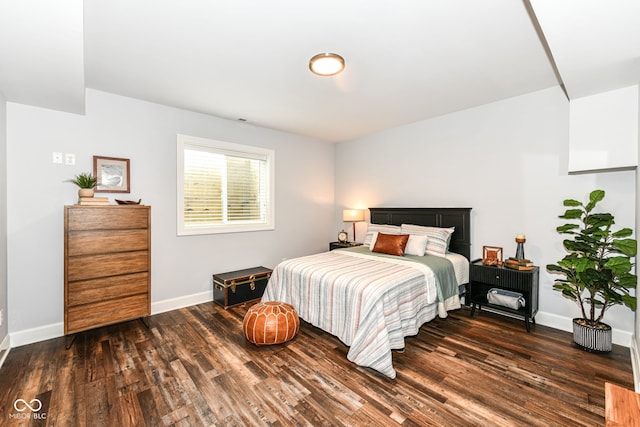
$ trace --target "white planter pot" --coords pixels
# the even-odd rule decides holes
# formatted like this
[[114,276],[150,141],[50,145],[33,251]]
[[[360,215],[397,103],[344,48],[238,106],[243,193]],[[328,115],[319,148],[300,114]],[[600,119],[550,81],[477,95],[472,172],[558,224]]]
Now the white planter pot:
[[587,325],[582,325],[579,321],[583,319],[577,318],[573,318],[573,340],[577,345],[587,351],[602,352],[610,352],[612,349],[612,330],[610,326],[601,322],[598,327],[594,327]]

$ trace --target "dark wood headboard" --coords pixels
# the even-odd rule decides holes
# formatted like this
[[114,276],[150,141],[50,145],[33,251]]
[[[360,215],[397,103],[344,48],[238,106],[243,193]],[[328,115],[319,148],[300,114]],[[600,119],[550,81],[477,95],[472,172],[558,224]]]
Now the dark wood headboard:
[[471,252],[470,213],[472,208],[369,208],[371,215],[371,223],[376,224],[386,224],[395,225],[410,224],[426,226],[443,227],[456,227],[450,242],[449,250],[462,255],[470,260]]

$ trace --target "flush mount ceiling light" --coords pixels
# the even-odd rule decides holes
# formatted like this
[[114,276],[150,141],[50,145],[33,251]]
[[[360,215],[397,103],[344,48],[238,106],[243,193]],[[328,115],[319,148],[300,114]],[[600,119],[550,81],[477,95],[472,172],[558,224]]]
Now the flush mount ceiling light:
[[335,75],[343,71],[345,64],[344,58],[337,54],[333,53],[321,53],[312,57],[309,62],[309,69],[315,74],[322,76],[330,76]]

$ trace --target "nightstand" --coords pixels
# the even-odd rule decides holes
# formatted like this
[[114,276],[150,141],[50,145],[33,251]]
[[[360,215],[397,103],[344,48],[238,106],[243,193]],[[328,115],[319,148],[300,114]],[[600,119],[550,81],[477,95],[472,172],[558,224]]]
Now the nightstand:
[[[469,292],[471,305],[471,316],[474,315],[476,307],[481,310],[483,306],[488,307],[495,311],[509,315],[520,317],[524,319],[527,332],[530,332],[530,322],[535,323],[535,316],[538,310],[539,280],[539,266],[529,271],[523,271],[503,267],[482,265],[481,260],[474,260],[470,266],[470,288]],[[492,287],[522,293],[525,300],[525,306],[517,310],[493,304],[487,303],[487,293]]]
[[336,241],[334,242],[330,242],[329,246],[329,250],[331,251],[335,249],[344,248],[348,248],[362,245],[362,243],[354,242],[340,242]]

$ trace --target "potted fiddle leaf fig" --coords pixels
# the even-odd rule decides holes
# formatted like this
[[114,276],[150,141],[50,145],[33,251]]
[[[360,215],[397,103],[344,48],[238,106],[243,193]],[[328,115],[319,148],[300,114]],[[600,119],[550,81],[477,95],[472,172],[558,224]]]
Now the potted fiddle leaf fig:
[[582,348],[590,351],[607,352],[612,350],[611,327],[602,321],[606,311],[614,305],[623,305],[635,311],[637,300],[629,291],[637,287],[637,276],[631,272],[633,265],[629,259],[637,254],[637,240],[630,238],[633,229],[624,228],[614,231],[615,218],[611,213],[593,212],[599,202],[605,198],[604,190],[595,190],[590,193],[587,204],[571,199],[564,200],[564,205],[567,209],[559,218],[571,221],[556,228],[559,233],[568,237],[562,242],[568,254],[556,264],[547,264],[547,270],[563,277],[555,280],[553,287],[566,297],[576,302],[581,311],[581,317],[573,318],[573,338],[575,343]]
[[77,175],[72,179],[68,181],[80,187],[78,193],[79,197],[94,197],[94,189],[97,184],[97,178],[91,173],[85,172]]

